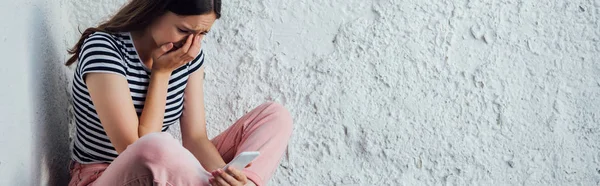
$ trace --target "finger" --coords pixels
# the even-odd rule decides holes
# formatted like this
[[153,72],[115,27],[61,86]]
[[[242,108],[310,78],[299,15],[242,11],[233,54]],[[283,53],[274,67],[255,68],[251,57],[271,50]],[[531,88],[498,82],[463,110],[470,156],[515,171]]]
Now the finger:
[[214,179],[217,184],[221,186],[229,186],[231,185],[226,182],[228,181],[226,181],[220,176],[216,176],[215,179]]
[[247,168],[251,166],[252,164],[252,162],[251,162],[244,168]]
[[186,41],[182,47],[180,49],[180,55],[185,55],[188,51],[192,43],[193,39],[193,34],[189,34],[191,35],[188,35]]
[[199,34],[194,37],[194,41],[188,52],[188,55],[194,57],[194,58],[199,54],[201,46],[201,42],[204,36],[205,35]]
[[209,178],[209,182],[210,186],[219,186],[218,182],[217,184],[214,177],[210,177],[212,178]]
[[189,48],[188,52],[180,57],[179,60],[180,60],[187,63],[187,62],[191,61],[196,58],[200,50],[200,46],[201,40],[203,36],[199,35],[195,35],[192,44]]
[[167,43],[162,45],[158,48],[160,49],[155,50],[152,55],[153,55],[152,57],[156,58],[160,57],[173,48],[173,43]]
[[[225,180],[228,184],[233,185],[239,185],[239,181],[234,178],[234,177],[230,175],[231,171],[227,172],[222,170],[219,170],[219,174],[220,174],[219,176]],[[230,170],[233,168],[228,168],[228,170]]]
[[[229,184],[221,177],[221,173],[219,171],[222,169],[218,169],[211,172],[211,173],[213,180],[213,181],[215,185],[224,186],[228,186]],[[222,181],[219,181],[220,180]]]
[[228,167],[227,172],[229,172],[233,179],[238,180],[236,181],[244,182],[246,180],[246,176],[240,171],[234,168],[230,167]]

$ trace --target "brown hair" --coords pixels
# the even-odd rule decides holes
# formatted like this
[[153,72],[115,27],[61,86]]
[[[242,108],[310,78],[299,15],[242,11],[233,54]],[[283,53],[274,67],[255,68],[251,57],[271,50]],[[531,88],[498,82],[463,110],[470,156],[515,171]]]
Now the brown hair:
[[[113,33],[127,31],[135,31],[142,30],[148,27],[154,20],[168,11],[169,11],[168,7],[171,3],[180,1],[182,0],[132,0],[124,6],[113,16],[108,20],[100,24],[99,26],[87,28],[82,34],[80,38],[73,48],[69,49],[68,53],[72,55],[64,65],[69,66],[76,62],[78,58],[78,54],[81,52],[83,43],[87,37],[96,32],[102,32]],[[200,4],[208,5],[203,8],[208,11],[202,13],[208,13],[212,12],[216,13],[217,18],[220,18],[221,12],[221,0],[192,0],[195,1],[204,1]]]

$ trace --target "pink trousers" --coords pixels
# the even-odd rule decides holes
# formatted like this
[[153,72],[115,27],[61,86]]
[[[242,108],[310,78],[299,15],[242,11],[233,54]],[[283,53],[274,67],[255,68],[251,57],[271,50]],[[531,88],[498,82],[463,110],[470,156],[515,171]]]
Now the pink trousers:
[[[71,180],[68,186],[98,185],[103,186],[146,185],[157,185],[161,186],[170,185],[178,186],[183,185],[209,185],[208,180],[211,176],[201,165],[197,159],[175,139],[170,134],[162,132],[145,135],[129,146],[111,163],[81,164],[75,161],[70,168]],[[269,102],[261,105],[245,115],[223,132],[211,140],[226,163],[230,161],[238,154],[244,151],[260,151],[260,156],[253,161],[251,167],[242,170],[248,178],[258,185],[266,185],[278,166],[286,148],[292,132],[292,120],[288,111],[280,104]]]

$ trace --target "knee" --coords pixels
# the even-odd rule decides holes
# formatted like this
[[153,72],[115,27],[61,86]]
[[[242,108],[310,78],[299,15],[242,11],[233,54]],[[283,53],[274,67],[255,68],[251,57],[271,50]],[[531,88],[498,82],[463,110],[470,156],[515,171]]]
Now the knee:
[[267,111],[263,113],[270,115],[268,116],[273,118],[271,119],[274,121],[270,123],[273,125],[269,127],[272,129],[278,131],[278,133],[285,134],[288,136],[290,136],[292,132],[293,128],[293,120],[289,111],[282,105],[278,103],[274,102],[269,102],[265,103],[266,107],[264,111]]
[[135,142],[131,146],[132,153],[136,160],[145,163],[153,163],[162,162],[166,160],[171,159],[175,156],[177,151],[172,148],[178,148],[181,146],[177,140],[173,138],[170,134],[163,132],[154,133],[148,134],[142,137]]

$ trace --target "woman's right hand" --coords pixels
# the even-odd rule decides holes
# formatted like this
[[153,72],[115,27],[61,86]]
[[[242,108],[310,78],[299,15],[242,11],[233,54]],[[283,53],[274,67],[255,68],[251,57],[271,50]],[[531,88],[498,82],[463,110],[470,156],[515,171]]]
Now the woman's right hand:
[[174,70],[188,62],[193,60],[197,56],[200,51],[200,45],[203,35],[199,34],[197,35],[189,35],[186,41],[182,47],[174,51],[168,53],[173,47],[173,43],[168,43],[163,45],[158,49],[153,52],[152,57],[153,58],[152,71],[154,73],[166,73],[170,74]]

